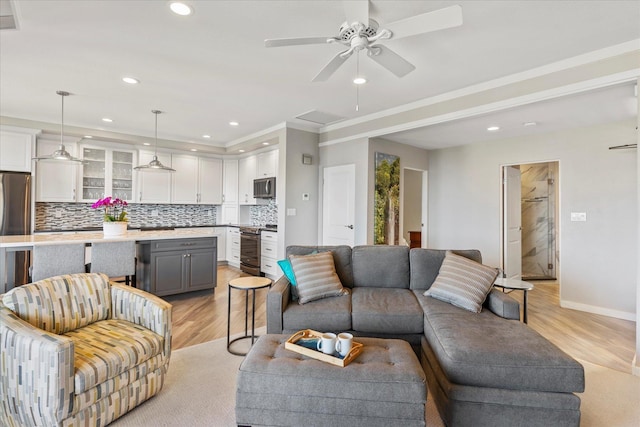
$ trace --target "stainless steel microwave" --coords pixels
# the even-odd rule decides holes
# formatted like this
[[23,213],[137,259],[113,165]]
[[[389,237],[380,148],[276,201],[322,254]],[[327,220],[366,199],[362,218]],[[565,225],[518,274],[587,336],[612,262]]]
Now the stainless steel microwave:
[[276,197],[276,177],[270,177],[268,178],[262,178],[254,180],[254,193],[253,197],[255,198],[272,199]]

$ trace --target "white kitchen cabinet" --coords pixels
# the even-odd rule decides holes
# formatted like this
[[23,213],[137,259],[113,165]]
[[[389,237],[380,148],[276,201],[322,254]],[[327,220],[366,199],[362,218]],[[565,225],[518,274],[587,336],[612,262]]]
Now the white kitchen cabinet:
[[177,171],[171,174],[172,189],[171,196],[172,203],[181,204],[198,204],[198,167],[199,161],[198,157],[186,155],[174,155],[171,156],[171,166]]
[[257,178],[272,177],[276,177],[278,169],[278,160],[279,150],[275,149],[267,152],[261,153],[257,155]]
[[238,203],[238,159],[225,159],[223,163],[223,203]]
[[[142,203],[170,203],[171,199],[171,172],[161,171],[137,171],[135,172],[137,180],[137,193],[136,201]],[[153,158],[155,152],[139,151],[139,164],[148,164]],[[171,166],[171,154],[158,153],[157,158],[164,166]]]
[[277,263],[278,257],[277,252],[278,240],[278,236],[277,232],[267,231],[261,231],[261,271],[271,278],[276,278],[279,274],[279,268]]
[[253,196],[253,183],[256,176],[257,157],[254,155],[239,159],[238,168],[238,196],[240,205],[256,205],[256,200]]
[[81,150],[84,163],[81,167],[80,178],[80,192],[78,196],[79,201],[88,202],[93,202],[105,196],[110,196],[128,201],[133,201],[135,188],[133,168],[136,164],[137,157],[135,150],[109,149],[101,146],[91,145],[83,145]]
[[223,169],[223,162],[221,159],[209,158],[199,158],[199,203],[216,205],[222,203]]
[[[79,163],[75,162],[62,162],[38,161],[36,164],[36,202],[76,202],[76,188]],[[59,148],[61,142],[52,140],[38,139],[36,147],[36,156],[42,156],[49,155]],[[72,156],[76,156],[76,151],[77,147],[76,143],[71,143],[65,142],[65,148]]]
[[227,260],[229,265],[239,268],[240,266],[240,231],[238,227],[227,227],[227,239],[226,243],[227,247]]
[[222,201],[222,160],[210,158],[201,158],[194,156],[173,154],[172,157],[172,167],[177,170],[172,175],[172,203],[183,204],[220,204]]
[[4,129],[0,131],[0,170],[4,171],[27,172],[31,172],[32,162],[32,150],[35,140],[35,132],[27,133]]
[[227,250],[226,246],[227,228],[225,227],[214,227],[213,233],[217,238],[217,258],[218,262],[227,260]]
[[221,218],[218,224],[238,224],[238,212],[239,208],[237,203],[227,204],[223,203],[221,206]]

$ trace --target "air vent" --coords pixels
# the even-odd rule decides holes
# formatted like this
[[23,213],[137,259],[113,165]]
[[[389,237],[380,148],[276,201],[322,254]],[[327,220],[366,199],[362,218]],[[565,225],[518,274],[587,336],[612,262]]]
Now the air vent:
[[13,7],[12,2],[8,0],[0,0],[0,30],[14,29],[18,29],[17,20]]
[[327,113],[316,110],[313,110],[302,114],[296,117],[296,118],[318,124],[324,125],[338,121],[345,119],[343,117]]

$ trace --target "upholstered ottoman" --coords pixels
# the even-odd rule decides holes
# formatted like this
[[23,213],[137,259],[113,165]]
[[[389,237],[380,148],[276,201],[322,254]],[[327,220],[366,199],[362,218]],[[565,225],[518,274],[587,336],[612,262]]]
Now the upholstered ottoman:
[[425,407],[427,391],[424,373],[416,356],[410,345],[406,341],[369,338],[356,338],[365,345],[362,354],[347,367],[339,367],[284,349],[284,343],[290,336],[270,334],[260,337],[240,366],[237,381],[236,406],[236,424],[243,426],[385,426],[425,426]]

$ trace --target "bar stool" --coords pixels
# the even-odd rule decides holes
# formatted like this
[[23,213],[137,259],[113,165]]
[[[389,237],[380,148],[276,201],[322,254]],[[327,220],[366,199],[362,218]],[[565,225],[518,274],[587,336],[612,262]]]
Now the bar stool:
[[134,241],[122,241],[118,242],[92,242],[90,272],[103,273],[110,277],[125,277],[125,284],[130,285],[130,277],[133,277],[133,286],[137,285],[135,276],[136,268],[136,250]]
[[33,246],[33,264],[31,272],[32,281],[34,282],[47,278],[65,274],[81,273],[85,272],[85,243],[74,243],[72,244],[38,245]]

